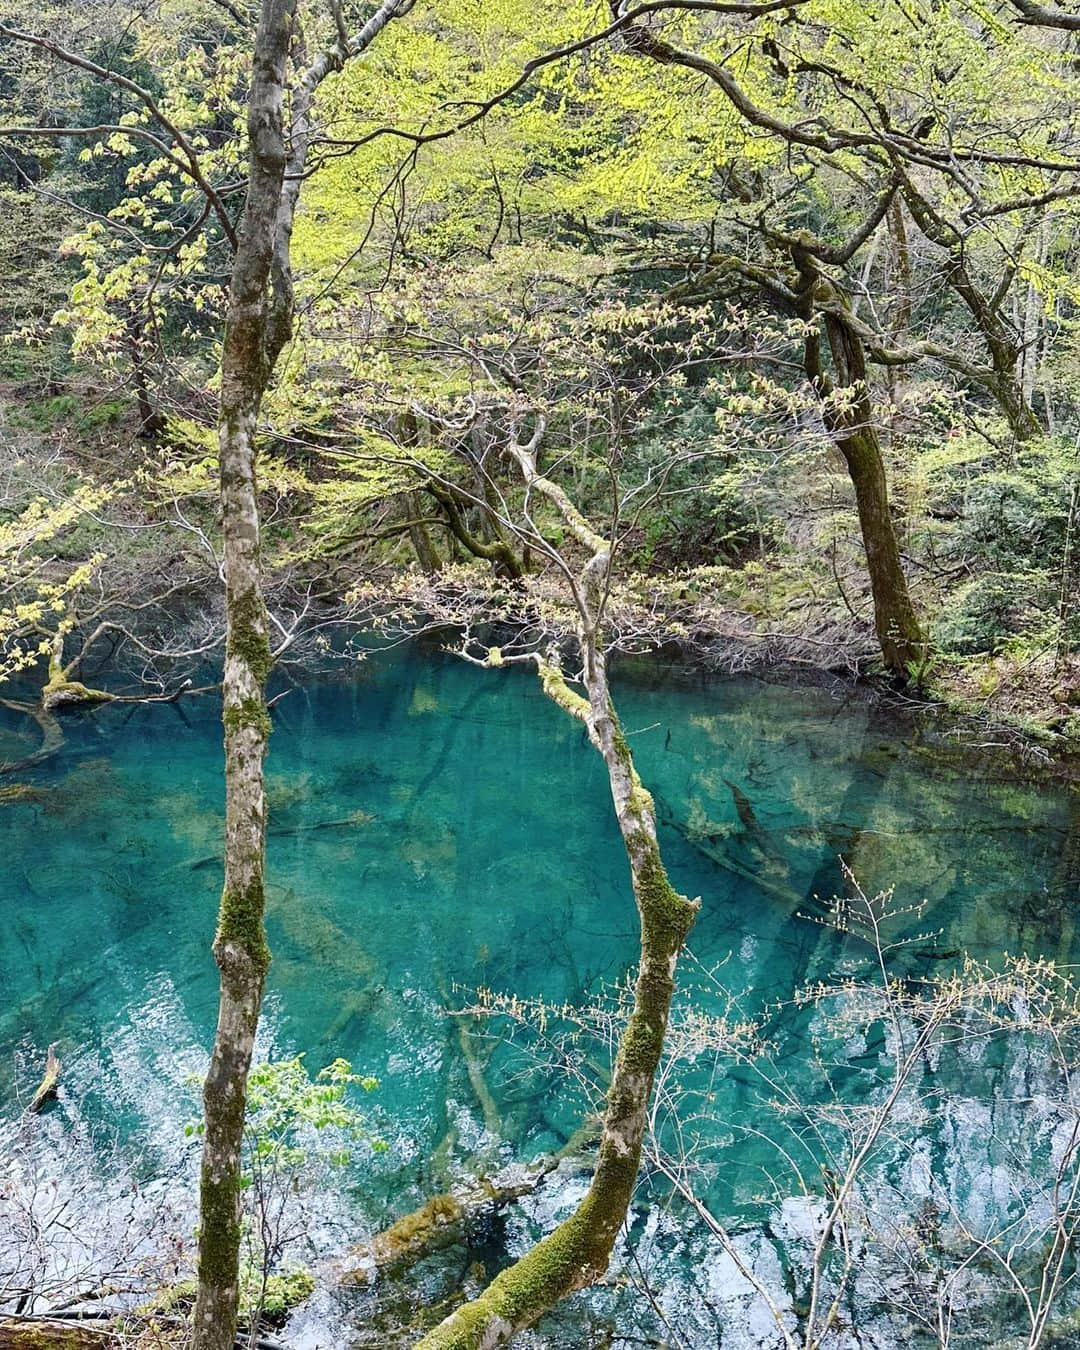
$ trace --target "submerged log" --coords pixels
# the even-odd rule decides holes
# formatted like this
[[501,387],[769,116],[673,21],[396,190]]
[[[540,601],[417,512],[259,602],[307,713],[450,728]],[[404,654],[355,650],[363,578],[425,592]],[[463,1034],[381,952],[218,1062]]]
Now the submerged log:
[[18,760],[0,763],[0,774],[18,772],[34,766],[55,755],[63,746],[65,742],[64,734],[59,722],[52,712],[42,706],[29,704],[7,699],[0,699],[0,705],[29,716],[38,724],[41,734],[41,743],[37,750]]
[[[375,819],[372,815],[360,809],[342,818],[318,821],[288,826],[280,826],[267,830],[268,837],[294,837],[313,832],[335,830],[352,830],[369,824]],[[187,865],[190,870],[201,870],[212,866],[219,867],[223,865],[223,854],[219,852],[193,861]]]
[[58,1081],[62,1066],[55,1053],[55,1043],[48,1047],[45,1070],[42,1079],[27,1108],[29,1113],[36,1114],[42,1110],[46,1103],[56,1097]]
[[[450,1012],[454,1024],[461,1054],[464,1060],[471,1088],[482,1113],[486,1130],[495,1138],[499,1137],[501,1130],[500,1112],[486,1081],[483,1064],[470,1030],[473,1019],[470,1014],[461,1012]],[[439,987],[444,1003],[449,1004],[450,1000],[445,981],[440,978]]]
[[490,1178],[484,1177],[432,1198],[419,1208],[400,1218],[388,1228],[352,1248],[340,1277],[341,1283],[351,1285],[373,1283],[380,1278],[405,1269],[428,1255],[458,1242],[467,1223],[483,1214],[491,1213],[535,1191],[558,1166],[557,1159],[547,1157],[539,1167],[512,1166]]
[[688,823],[677,818],[662,801],[658,802],[661,823],[679,833],[689,845],[719,867],[750,883],[763,893],[772,896],[788,907],[796,908],[804,903],[804,897],[792,887],[773,881],[730,857],[725,848],[696,833]]
[[339,1272],[339,1281],[346,1285],[367,1284],[404,1269],[436,1251],[455,1245],[469,1222],[535,1192],[564,1162],[571,1164],[594,1143],[600,1135],[600,1119],[590,1116],[557,1152],[545,1156],[530,1165],[512,1164],[493,1176],[472,1179],[422,1205],[381,1232],[351,1248],[344,1269]]
[[730,790],[738,818],[747,834],[756,839],[760,838],[764,832],[749,797],[738,785],[725,777],[723,781]]
[[0,805],[25,803],[38,804],[45,800],[46,793],[40,788],[27,784],[20,783],[0,786]]

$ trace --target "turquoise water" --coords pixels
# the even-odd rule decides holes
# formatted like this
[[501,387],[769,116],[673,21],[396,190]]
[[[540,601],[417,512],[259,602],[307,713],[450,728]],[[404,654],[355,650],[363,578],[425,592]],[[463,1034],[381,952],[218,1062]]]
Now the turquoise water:
[[[376,1226],[446,1185],[448,1167],[484,1147],[484,1120],[447,1007],[460,1005],[478,985],[578,1004],[624,976],[636,952],[636,926],[602,766],[582,735],[522,671],[483,672],[416,648],[375,657],[287,692],[275,706],[271,760],[268,925],[273,952],[261,1053],[305,1053],[313,1068],[340,1055],[381,1082],[369,1105],[389,1152],[358,1161],[345,1228]],[[942,932],[899,953],[900,970],[924,974],[943,952],[961,949],[983,959],[1020,949],[1071,962],[1077,881],[1065,846],[1077,815],[1063,791],[942,750],[852,693],[739,681],[712,682],[641,670],[618,681],[616,694],[642,776],[660,803],[664,855],[676,886],[703,901],[690,949],[751,1012],[838,968],[851,942],[802,916],[843,887],[841,855],[868,891],[896,885],[898,898],[927,901],[926,914],[899,923]],[[69,720],[62,754],[18,778],[40,790],[31,801],[0,805],[0,1116],[14,1121],[51,1042],[65,1062],[61,1098],[48,1120],[54,1146],[78,1126],[109,1133],[142,1181],[191,1166],[182,1126],[195,1112],[191,1079],[204,1065],[216,1011],[216,976],[208,954],[220,881],[221,776],[219,711],[209,698],[172,705],[109,707]],[[498,1046],[486,1064],[505,1151],[521,1157],[561,1144],[576,1126],[583,1101],[560,1074],[519,1075],[510,1051]],[[731,1223],[760,1210],[759,1188],[728,1179],[714,1194]],[[0,758],[14,759],[34,728],[5,712],[0,730]],[[743,1098],[735,1080],[718,1110],[728,1130]],[[798,1059],[802,1022],[780,1028],[788,1053]]]

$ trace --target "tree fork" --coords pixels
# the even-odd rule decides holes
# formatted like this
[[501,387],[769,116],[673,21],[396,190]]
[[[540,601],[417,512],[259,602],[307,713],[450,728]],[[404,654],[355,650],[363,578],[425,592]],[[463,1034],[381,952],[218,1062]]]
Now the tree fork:
[[[539,472],[535,455],[546,425],[540,416],[532,437],[525,445],[513,438],[509,448],[529,489],[548,498],[588,557],[572,588],[578,612],[577,638],[582,658],[585,697],[570,688],[562,674],[558,651],[531,653],[545,694],[569,715],[584,723],[590,742],[604,761],[617,822],[626,852],[640,927],[640,954],[631,1013],[621,1034],[603,1115],[598,1160],[589,1189],[574,1213],[489,1285],[478,1297],[458,1309],[419,1341],[417,1350],[493,1350],[533,1323],[568,1294],[591,1285],[605,1273],[636,1184],[647,1120],[647,1109],[666,1034],[678,957],[700,905],[677,893],[669,881],[659,852],[654,801],[642,784],[610,695],[601,632],[614,545],[592,527],[559,485]],[[484,664],[503,664],[503,657],[489,654]]]

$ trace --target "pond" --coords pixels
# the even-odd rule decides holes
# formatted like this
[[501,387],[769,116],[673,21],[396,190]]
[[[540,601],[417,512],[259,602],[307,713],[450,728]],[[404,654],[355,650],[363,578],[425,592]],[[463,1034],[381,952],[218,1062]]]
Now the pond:
[[[389,1148],[357,1157],[318,1238],[324,1251],[371,1231],[446,1185],[446,1170],[483,1152],[495,1123],[505,1156],[529,1157],[564,1144],[581,1119],[582,1094],[559,1072],[525,1073],[510,1047],[484,1045],[489,1103],[480,1101],[450,1008],[469,1002],[478,986],[578,1006],[622,982],[636,954],[636,922],[602,766],[581,732],[522,670],[480,671],[418,647],[381,654],[288,690],[275,705],[269,780],[268,927],[273,954],[259,1053],[276,1057],[302,1053],[312,1069],[341,1056],[380,1084],[364,1105]],[[958,950],[987,961],[1020,950],[1069,964],[1075,952],[1077,810],[1064,789],[950,752],[851,689],[704,678],[644,665],[616,679],[616,695],[642,777],[658,801],[663,851],[675,886],[702,901],[688,972],[711,972],[747,1016],[767,1012],[796,1082],[812,1024],[788,1003],[796,988],[846,969],[855,941],[818,922],[827,899],[845,889],[841,858],[868,894],[895,886],[897,905],[926,900],[925,911],[896,919],[896,934],[922,935],[896,953],[900,973],[923,977]],[[218,986],[208,950],[220,884],[222,790],[219,710],[209,697],[173,704],[112,706],[66,719],[67,742],[59,756],[16,777],[36,790],[0,807],[0,1114],[12,1133],[52,1042],[64,1063],[60,1100],[43,1116],[36,1146],[65,1171],[101,1160],[106,1138],[134,1187],[185,1195],[197,1152],[183,1128],[197,1113],[197,1077],[212,1039]],[[734,1171],[712,1184],[711,1205],[731,1228],[750,1230],[773,1204],[749,1176],[762,1161],[738,1131],[758,1099],[734,1073],[711,1097]],[[974,1073],[963,1128],[952,1118],[954,1153],[968,1149],[964,1193],[995,1187],[1002,1159],[988,1156],[976,1105],[1012,1091],[1009,1066],[997,1062]],[[357,1307],[325,1306],[297,1322],[297,1345],[366,1344]],[[724,1346],[771,1344],[744,1288]],[[13,758],[27,731],[13,712],[0,728],[0,757]],[[581,1334],[554,1320],[528,1343],[582,1345]],[[545,1215],[539,1205],[494,1236],[509,1247]],[[715,1334],[689,1330],[680,1344],[718,1345]],[[661,1223],[643,1202],[638,1230]]]

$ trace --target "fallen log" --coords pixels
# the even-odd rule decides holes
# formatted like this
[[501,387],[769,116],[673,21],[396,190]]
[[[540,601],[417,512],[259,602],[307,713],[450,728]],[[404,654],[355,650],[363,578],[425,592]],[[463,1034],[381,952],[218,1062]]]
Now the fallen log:
[[[57,1312],[0,1317],[0,1350],[107,1350],[134,1345],[159,1346],[179,1344],[187,1325],[185,1317],[142,1317],[103,1311],[95,1314],[75,1313],[60,1316]],[[285,1344],[274,1336],[259,1334],[253,1338],[250,1329],[240,1326],[234,1341],[234,1350],[287,1350]],[[149,1340],[139,1339],[143,1333],[149,1333]]]
[[400,1271],[427,1256],[459,1242],[464,1229],[471,1220],[500,1209],[533,1192],[564,1163],[574,1159],[599,1137],[599,1122],[592,1117],[577,1129],[562,1148],[530,1165],[512,1164],[493,1176],[472,1179],[443,1194],[437,1195],[381,1232],[353,1247],[336,1274],[339,1282],[346,1285],[372,1284],[381,1278]]
[[0,1350],[106,1350],[110,1347],[119,1347],[122,1343],[120,1337],[107,1327],[94,1327],[78,1321],[42,1316],[9,1317],[0,1321]]
[[388,1228],[352,1248],[339,1281],[346,1285],[369,1284],[413,1264],[429,1254],[455,1244],[468,1221],[482,1214],[496,1211],[515,1200],[532,1193],[557,1166],[557,1161],[548,1157],[541,1168],[531,1170],[520,1167],[511,1167],[491,1178],[481,1178],[467,1185],[434,1197],[419,1208],[399,1219]]
[[55,1053],[55,1043],[48,1047],[45,1070],[42,1079],[29,1104],[27,1109],[30,1114],[37,1114],[42,1110],[46,1103],[56,1097],[58,1081],[62,1066]]

